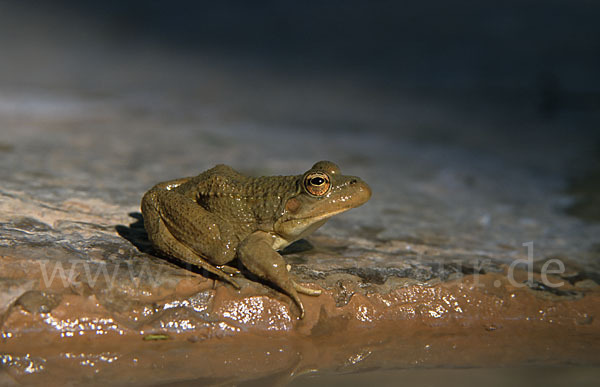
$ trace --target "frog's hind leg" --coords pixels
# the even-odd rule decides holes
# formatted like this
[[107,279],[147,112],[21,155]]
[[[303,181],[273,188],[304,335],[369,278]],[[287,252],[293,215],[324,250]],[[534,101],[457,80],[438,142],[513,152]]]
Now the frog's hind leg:
[[230,283],[235,289],[241,289],[236,281],[231,278],[229,274],[211,264],[201,255],[185,245],[175,238],[161,216],[155,205],[158,199],[156,194],[160,190],[153,190],[145,195],[153,195],[143,198],[142,205],[142,212],[144,216],[144,223],[148,236],[156,250],[167,256],[176,258],[181,261],[201,268],[215,275],[219,278]]
[[240,288],[239,284],[231,278],[229,274],[207,262],[204,258],[176,240],[169,231],[162,221],[159,221],[159,225],[161,233],[161,238],[163,238],[164,247],[158,247],[161,251],[169,256],[178,258],[184,262],[194,265],[201,268],[223,280],[231,284],[234,288],[239,290]]

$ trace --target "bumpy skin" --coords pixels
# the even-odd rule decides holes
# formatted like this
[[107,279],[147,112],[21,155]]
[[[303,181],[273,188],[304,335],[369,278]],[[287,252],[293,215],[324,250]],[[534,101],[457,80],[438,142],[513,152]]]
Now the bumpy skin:
[[341,175],[339,167],[332,162],[320,161],[304,174],[295,176],[247,177],[224,165],[219,165],[195,177],[183,178],[157,184],[144,195],[141,205],[146,230],[150,240],[157,251],[163,254],[200,267],[239,288],[238,284],[228,275],[234,270],[224,265],[236,258],[252,273],[272,283],[290,296],[300,309],[300,317],[304,317],[304,308],[298,294],[319,295],[320,291],[307,288],[296,283],[290,276],[286,268],[286,263],[277,251],[312,232],[323,224],[330,217],[365,203],[371,197],[371,189],[358,177]]

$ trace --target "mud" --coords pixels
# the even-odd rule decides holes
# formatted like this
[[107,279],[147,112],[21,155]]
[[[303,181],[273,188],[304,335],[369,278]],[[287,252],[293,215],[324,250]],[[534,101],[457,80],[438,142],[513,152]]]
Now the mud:
[[598,365],[597,349],[600,345],[600,287],[579,287],[566,283],[561,291],[582,294],[578,298],[558,299],[561,295],[530,287],[509,285],[503,273],[474,275],[433,285],[401,285],[388,292],[356,287],[346,303],[339,304],[339,286],[344,281],[335,277],[320,283],[325,293],[318,298],[304,297],[307,313],[304,320],[297,319],[295,310],[288,300],[265,288],[257,292],[255,286],[247,286],[239,293],[229,287],[207,279],[183,279],[166,299],[147,301],[146,307],[117,310],[93,296],[65,295],[59,305],[48,312],[40,311],[40,304],[51,303],[45,295],[29,291],[20,297],[2,327],[2,360],[4,377],[21,383],[43,384],[50,378],[58,383],[95,384],[118,383],[140,385],[192,381],[205,384],[240,383],[266,378],[286,383],[307,374],[335,372],[344,373],[416,367],[494,367],[501,363],[504,367],[563,365]]

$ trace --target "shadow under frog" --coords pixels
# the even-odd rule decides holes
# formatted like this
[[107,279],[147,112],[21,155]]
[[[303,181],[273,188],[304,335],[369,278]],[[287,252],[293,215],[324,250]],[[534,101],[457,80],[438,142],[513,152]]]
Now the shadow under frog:
[[[149,242],[160,255],[175,259],[198,268],[202,268],[239,289],[238,285],[232,276],[241,272],[227,265],[237,259],[248,272],[280,289],[293,300],[300,310],[300,317],[304,317],[304,308],[298,293],[317,296],[322,292],[302,285],[295,281],[288,272],[286,263],[278,251],[301,239],[323,225],[330,217],[361,205],[368,201],[371,195],[370,187],[358,177],[342,175],[339,167],[330,161],[320,161],[302,175],[291,176],[249,177],[241,174],[226,165],[219,165],[194,177],[181,178],[157,184],[144,195],[141,205],[144,226]],[[143,251],[147,249],[147,244],[140,231],[141,225],[136,222],[127,230],[121,229],[120,233]]]

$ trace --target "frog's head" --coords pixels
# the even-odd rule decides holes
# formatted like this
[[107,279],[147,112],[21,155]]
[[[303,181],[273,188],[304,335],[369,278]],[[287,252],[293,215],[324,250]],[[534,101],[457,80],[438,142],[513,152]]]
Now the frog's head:
[[298,177],[296,193],[283,203],[283,209],[281,217],[275,222],[274,231],[284,239],[290,243],[309,234],[325,223],[328,218],[361,205],[368,201],[371,195],[371,188],[358,177],[342,175],[339,167],[334,163],[327,161],[320,161],[304,174]]

